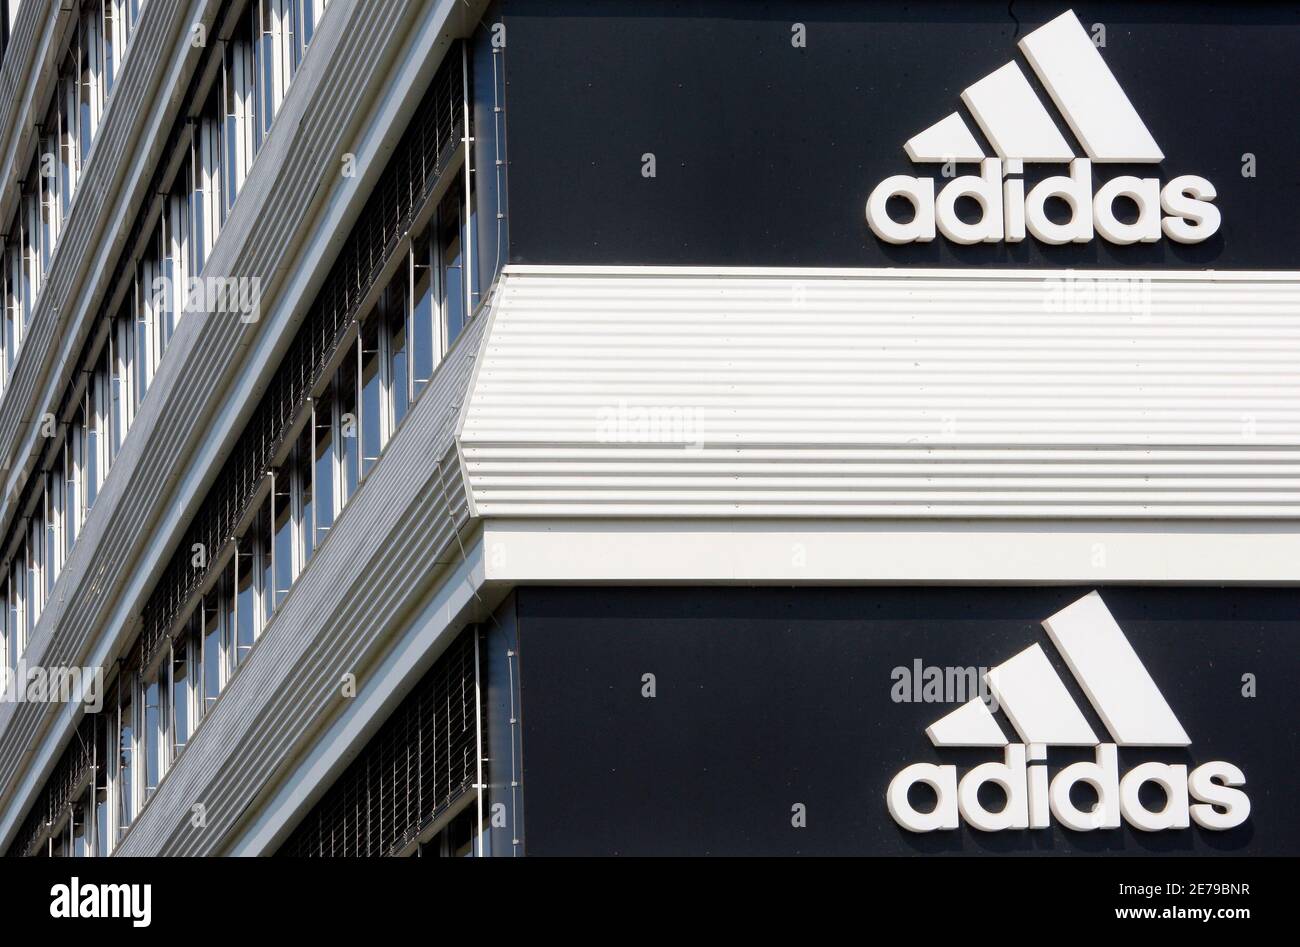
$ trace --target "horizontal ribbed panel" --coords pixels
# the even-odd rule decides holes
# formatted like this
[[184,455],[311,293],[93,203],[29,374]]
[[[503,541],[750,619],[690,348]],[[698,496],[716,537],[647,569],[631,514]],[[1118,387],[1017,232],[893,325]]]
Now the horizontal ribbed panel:
[[[174,492],[184,468],[194,453],[221,441],[211,422],[226,397],[250,400],[250,387],[229,391],[256,339],[251,334],[267,330],[281,284],[274,276],[294,270],[322,200],[339,180],[335,157],[354,144],[361,121],[374,121],[374,97],[382,87],[413,11],[405,0],[367,1],[337,0],[328,6],[309,53],[206,266],[205,276],[255,276],[263,282],[263,321],[246,325],[230,318],[183,319],[136,419],[28,647],[27,658],[34,665],[83,665],[102,639],[128,641],[135,630],[116,621],[124,597],[141,574],[157,574],[173,550],[185,520],[168,536],[159,523],[178,509],[195,509],[203,494],[180,496]],[[28,774],[25,751],[40,744],[48,725],[71,727],[52,705],[0,703],[0,797],[10,803],[0,817],[29,804],[15,789]]]
[[[895,273],[522,269],[508,273],[463,425],[460,442],[478,515],[1101,516],[1296,516],[1300,501],[1300,280],[1163,273],[1135,285],[1128,274],[1093,274],[1076,288],[1043,275],[899,275]],[[1113,311],[1070,311],[1070,294],[1118,277],[1129,293]]]
[[[414,604],[438,586],[446,570],[464,561],[463,533],[470,521],[462,479],[455,463],[454,420],[465,390],[480,328],[477,320],[435,375],[358,493],[341,513],[326,542],[297,581],[252,653],[125,837],[117,855],[213,855],[229,843],[255,798],[287,775],[285,768],[339,709],[339,683],[348,672],[361,677],[378,660]],[[197,828],[189,816],[194,799],[203,799],[208,823]]]
[[[71,376],[85,367],[78,363],[114,272],[114,268],[153,173],[153,164],[175,117],[176,103],[156,92],[162,81],[184,86],[199,52],[181,38],[190,23],[188,6],[177,0],[152,0],[142,12],[99,125],[92,150],[82,164],[75,193],[38,293],[16,362],[0,398],[0,454],[8,488],[0,508],[6,529],[11,522],[28,475],[45,445],[30,419],[60,412]],[[176,61],[176,43],[193,54]]]
[[71,10],[63,10],[49,0],[21,0],[11,28],[8,43],[0,60],[0,150],[0,180],[6,183],[0,194],[0,218],[8,222],[17,202],[19,189],[16,182],[28,171],[23,162],[30,162],[31,154],[26,151],[35,125],[45,117],[37,114],[47,103],[34,93],[47,91],[40,80],[48,80],[58,67],[52,52],[63,32],[57,27],[63,19],[71,17]]

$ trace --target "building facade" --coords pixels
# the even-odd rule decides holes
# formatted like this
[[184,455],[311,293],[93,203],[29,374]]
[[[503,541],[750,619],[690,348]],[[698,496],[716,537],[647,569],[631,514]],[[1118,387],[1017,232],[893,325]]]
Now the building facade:
[[0,367],[2,641],[9,697],[0,706],[0,848],[12,855],[1039,854],[1294,854],[1300,841],[1287,806],[1297,774],[1300,518],[1300,117],[1268,89],[1300,77],[1300,17],[1282,8],[1067,4],[655,3],[427,0],[9,0],[0,77],[4,326]]

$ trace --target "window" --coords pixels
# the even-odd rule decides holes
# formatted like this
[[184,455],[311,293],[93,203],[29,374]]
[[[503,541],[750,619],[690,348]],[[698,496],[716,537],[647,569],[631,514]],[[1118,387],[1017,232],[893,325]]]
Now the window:
[[40,138],[37,158],[41,199],[42,255],[42,266],[48,270],[51,253],[57,238],[63,214],[58,191],[59,177],[58,159],[59,149],[59,118],[56,104],[52,103],[45,122],[39,129]]
[[87,820],[87,813],[90,807],[90,793],[88,792],[72,804],[69,829],[70,833],[69,854],[74,857],[86,857],[90,854],[89,847],[90,835]]
[[132,356],[134,349],[133,331],[134,322],[129,313],[114,319],[107,347],[111,375],[110,390],[111,404],[112,452],[115,457],[120,451],[133,418],[132,375]]
[[26,271],[25,244],[22,233],[21,208],[19,208],[11,225],[10,234],[10,269],[12,300],[12,352],[15,360],[25,338],[26,318],[29,288],[27,284]]
[[443,352],[448,351],[462,330],[466,320],[466,293],[461,235],[461,190],[454,186],[441,203],[438,214],[438,230],[440,273],[440,309],[442,316],[443,340]]
[[102,33],[102,57],[105,95],[111,91],[115,83],[117,64],[117,52],[115,48],[117,43],[119,24],[118,6],[121,0],[103,0],[102,7],[103,24]]
[[314,553],[316,531],[313,476],[315,469],[313,443],[315,425],[313,417],[300,436],[294,451],[295,478],[298,500],[297,504],[298,546],[299,551],[297,569],[300,573]]
[[96,387],[93,377],[88,382],[85,398],[84,419],[84,432],[85,440],[81,458],[82,462],[81,470],[82,474],[81,495],[83,499],[85,514],[89,514],[96,500],[100,481],[99,405],[96,394]]
[[34,161],[24,185],[22,204],[23,221],[22,225],[24,293],[22,310],[24,335],[30,322],[32,310],[42,284],[43,270],[41,265],[39,212],[38,169]]
[[383,387],[380,369],[380,335],[381,319],[373,316],[363,323],[360,334],[361,347],[360,351],[361,411],[361,477],[365,477],[377,462],[384,442],[382,393]]
[[475,810],[472,805],[466,807],[440,832],[427,842],[420,844],[416,851],[416,857],[472,857],[474,848]]
[[324,0],[292,0],[294,17],[293,34],[295,40],[293,64],[295,71],[300,62],[313,37],[316,23],[318,23],[324,7]]
[[[162,275],[166,281],[163,294],[163,335],[159,349],[159,359],[166,349],[185,311],[187,277],[194,275],[189,250],[190,198],[182,182],[180,191],[167,196],[164,203],[165,213],[162,221],[160,255],[163,270]],[[188,165],[178,173],[178,181],[184,182],[189,178]]]
[[41,611],[43,596],[43,587],[42,572],[43,558],[42,551],[44,530],[43,519],[43,510],[38,509],[29,523],[26,560],[27,570],[27,590],[26,594],[27,612],[26,642],[31,642]]
[[254,542],[255,528],[249,536],[237,540],[233,564],[235,596],[235,646],[234,665],[241,664],[251,649],[255,640],[256,600],[256,560]]
[[60,535],[63,503],[62,496],[63,479],[56,474],[45,473],[45,491],[46,503],[45,520],[46,532],[44,545],[45,557],[45,599],[50,601],[62,565],[61,560],[62,544]]
[[221,130],[219,89],[214,89],[197,120],[193,123],[190,164],[191,178],[191,275],[198,275],[203,271],[208,255],[215,244],[223,218],[223,213],[220,195],[221,179]]
[[254,27],[258,40],[255,50],[257,84],[258,130],[258,147],[269,131],[287,90],[294,66],[294,56],[291,16],[294,0],[253,0],[250,9],[255,20]]
[[[293,457],[285,468],[272,472],[273,488],[271,509],[273,537],[270,544],[271,556],[273,597],[268,596],[268,604],[273,608],[278,608],[294,582],[294,527],[292,481]],[[269,610],[266,617],[270,617]]]
[[339,511],[355,494],[360,480],[360,457],[357,385],[358,369],[358,351],[355,342],[344,358],[336,377],[335,390],[337,399],[340,467],[340,487],[337,495]]
[[109,727],[106,723],[112,719],[112,711],[104,714],[97,720],[95,730],[95,755],[96,765],[93,780],[92,820],[93,830],[92,846],[94,854],[101,857],[109,855],[112,845],[112,836],[110,826],[111,811],[110,807],[109,760],[107,751],[109,746]]
[[336,463],[334,449],[334,401],[328,389],[325,395],[313,401],[314,462],[315,546],[324,541],[333,523],[337,500],[335,469]]
[[99,433],[98,442],[98,482],[101,487],[107,475],[113,458],[111,422],[112,407],[111,398],[112,389],[111,380],[110,353],[107,346],[97,357],[96,365],[89,383],[95,394],[97,429]]
[[220,578],[221,595],[220,599],[222,646],[223,661],[222,666],[222,686],[224,687],[234,673],[238,662],[236,589],[233,576],[234,562],[224,570]]
[[98,116],[95,108],[97,95],[96,79],[89,50],[87,24],[83,21],[77,37],[79,66],[78,99],[79,157],[83,165],[91,149]]
[[15,661],[23,655],[26,646],[25,587],[26,582],[25,565],[23,561],[23,551],[20,547],[11,562],[9,572],[9,621],[11,649]]
[[203,597],[202,606],[198,613],[202,638],[202,706],[199,711],[205,716],[216,701],[224,686],[225,668],[221,597],[226,588],[225,574],[219,576],[217,584]]
[[272,504],[274,496],[268,498],[259,511],[254,521],[252,541],[256,550],[257,570],[257,597],[258,601],[256,635],[260,635],[273,614],[275,605],[274,547]]
[[64,214],[70,209],[73,193],[78,181],[79,161],[79,134],[77,124],[79,112],[77,105],[77,65],[74,51],[69,51],[64,61],[57,90],[60,132],[59,140],[60,154],[59,166],[61,178],[60,191]]
[[84,434],[79,413],[69,426],[63,449],[64,473],[66,488],[65,502],[67,513],[64,532],[65,544],[65,561],[71,554],[81,524],[82,508],[80,485],[81,476],[80,461]]
[[440,334],[436,334],[432,298],[432,247],[428,234],[414,240],[411,254],[412,306],[410,331],[412,351],[411,357],[412,391],[414,396],[418,396],[432,376],[434,368],[440,357]]
[[135,310],[134,384],[135,408],[139,406],[147,392],[153,373],[155,299],[152,289],[154,268],[152,260],[143,260],[137,267],[132,294],[133,306]]
[[175,327],[175,315],[174,296],[179,274],[177,264],[178,255],[173,233],[174,199],[169,196],[164,199],[162,212],[154,238],[156,242],[154,263],[150,285],[151,304],[154,315],[154,333],[153,356],[155,372],[169,343]]
[[5,309],[3,337],[4,359],[4,373],[6,378],[12,373],[21,337],[22,318],[21,251],[20,241],[13,239],[16,231],[11,226],[10,239],[5,241],[3,258],[4,280],[4,303]]
[[401,281],[390,285],[385,295],[385,315],[387,323],[385,336],[390,414],[388,422],[390,431],[394,431],[404,418],[409,408],[411,394],[408,358],[407,325],[408,321],[406,283],[407,274],[403,271],[400,275]]
[[[138,725],[140,751],[143,757],[141,806],[150,799],[161,778],[164,740],[160,739],[162,723],[165,719],[163,697],[166,678],[166,663],[143,682],[139,701],[141,714]],[[164,684],[160,688],[159,673],[163,678]]]
[[252,22],[250,17],[244,17],[226,45],[222,79],[224,88],[223,119],[224,173],[223,192],[226,214],[230,212],[247,176],[255,153],[254,138],[255,127],[254,112],[254,76]]
[[118,815],[117,825],[119,840],[133,821],[135,810],[135,770],[134,766],[135,732],[134,706],[132,696],[134,689],[133,680],[128,675],[120,682],[117,730],[117,752],[115,758],[114,790],[116,795]]
[[173,759],[186,746],[191,730],[191,708],[192,704],[190,690],[191,679],[189,662],[190,652],[187,639],[182,636],[173,642],[171,660],[171,697],[170,701],[171,717],[170,725],[171,739],[171,751],[170,755]]

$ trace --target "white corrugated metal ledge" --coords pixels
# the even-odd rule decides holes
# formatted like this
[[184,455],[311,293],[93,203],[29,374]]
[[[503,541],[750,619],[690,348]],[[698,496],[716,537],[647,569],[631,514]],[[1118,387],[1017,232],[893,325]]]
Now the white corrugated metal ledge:
[[474,511],[478,516],[1119,517],[1294,517],[1300,514],[1300,274],[1077,272],[734,270],[728,269],[512,267],[507,270],[459,436]]

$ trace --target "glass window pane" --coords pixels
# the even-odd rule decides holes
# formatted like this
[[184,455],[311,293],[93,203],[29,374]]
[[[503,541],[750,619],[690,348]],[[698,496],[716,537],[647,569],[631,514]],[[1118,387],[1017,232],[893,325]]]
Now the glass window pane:
[[220,597],[225,584],[225,577],[221,576],[215,587],[204,596],[202,607],[202,624],[203,644],[202,648],[204,712],[215,702],[222,689],[222,646]]
[[108,348],[109,353],[111,410],[110,419],[112,431],[112,453],[116,456],[120,451],[125,435],[127,424],[124,400],[124,386],[126,382],[123,375],[125,363],[121,356],[119,347],[126,336],[123,326],[124,320],[118,318],[114,323],[114,329]]
[[274,606],[278,607],[293,584],[293,529],[291,477],[291,467],[275,471],[274,482],[272,561],[274,574]]
[[85,413],[85,446],[82,457],[84,506],[87,513],[92,509],[97,496],[99,476],[99,429],[98,406],[93,378],[87,388]]
[[294,459],[299,500],[298,539],[302,553],[302,565],[305,566],[313,554],[315,542],[315,514],[313,484],[314,465],[312,424],[310,422],[301,435],[294,454]]
[[24,597],[24,570],[20,551],[11,563],[9,574],[9,618],[10,648],[12,656],[11,662],[16,662],[23,652],[25,645],[23,605]]
[[382,411],[382,382],[380,369],[379,333],[380,319],[374,314],[363,326],[361,334],[362,346],[361,384],[362,390],[361,438],[362,444],[362,477],[366,476],[377,462],[383,446]]
[[333,438],[333,401],[328,392],[315,401],[313,407],[314,454],[315,534],[315,544],[319,545],[325,538],[333,523],[335,508],[335,490]]
[[395,283],[389,287],[387,297],[389,380],[391,397],[393,430],[402,421],[409,407],[409,392],[408,351],[406,329],[406,288],[403,280],[401,284]]
[[260,614],[261,622],[257,629],[259,633],[270,620],[276,603],[274,566],[275,550],[273,519],[273,495],[263,506],[258,516],[257,523],[258,534],[257,539],[260,569],[259,584]]
[[116,76],[117,54],[114,49],[116,34],[118,27],[115,8],[116,0],[107,0],[103,5],[103,42],[104,54],[103,61],[105,81],[104,86],[106,92],[111,92],[115,83]]
[[92,101],[95,90],[91,67],[91,60],[87,50],[83,48],[80,59],[81,71],[80,75],[79,114],[78,122],[80,131],[80,156],[82,165],[91,149],[93,128]]
[[359,482],[360,458],[357,383],[357,351],[355,341],[347,352],[337,376],[335,389],[338,400],[341,472],[340,511],[355,493]]
[[188,741],[190,730],[189,661],[188,642],[182,638],[173,643],[172,664],[171,726],[172,734],[172,752],[174,756],[182,750]]
[[94,777],[93,824],[92,854],[102,857],[108,855],[111,850],[109,795],[109,774],[111,767],[108,757],[107,751],[110,744],[108,736],[113,716],[112,711],[102,714],[96,721],[96,760],[97,764]]
[[235,662],[236,666],[244,661],[255,640],[256,603],[255,598],[255,556],[252,536],[246,536],[237,541],[234,561],[235,577]]
[[466,317],[462,251],[459,195],[453,186],[453,190],[443,201],[439,210],[439,248],[441,267],[441,306],[446,351],[450,348],[463,329]]
[[222,677],[223,687],[227,685],[236,668],[239,657],[237,643],[237,600],[235,579],[238,551],[223,571],[219,582],[220,596],[222,651]]
[[60,564],[60,542],[59,531],[62,514],[62,477],[56,473],[46,475],[46,531],[44,547],[45,557],[45,566],[46,596],[47,600],[51,597],[58,577]]
[[[161,774],[161,761],[162,745],[160,738],[162,699],[159,683],[156,674],[145,683],[142,698],[143,702],[140,739],[140,744],[143,757],[143,801],[147,801],[157,787]],[[166,675],[165,665],[160,670],[161,674]]]
[[79,450],[83,434],[79,417],[70,425],[64,448],[64,473],[66,484],[65,506],[67,511],[65,519],[65,555],[70,555],[78,535],[82,508],[79,484]]
[[42,527],[34,522],[28,531],[26,563],[26,592],[25,596],[26,608],[26,641],[31,642],[39,616],[41,584],[39,575],[41,558],[39,539]]
[[118,727],[115,789],[118,803],[118,825],[120,833],[130,826],[134,816],[134,711],[132,697],[134,686],[132,679],[126,676],[121,683]]
[[6,668],[12,670],[16,661],[16,655],[14,654],[8,624],[8,585],[6,576],[0,582],[0,668]]
[[426,236],[415,242],[412,251],[412,262],[413,306],[410,319],[412,391],[417,397],[432,375],[436,359],[433,311],[432,305],[431,252],[430,242]]

